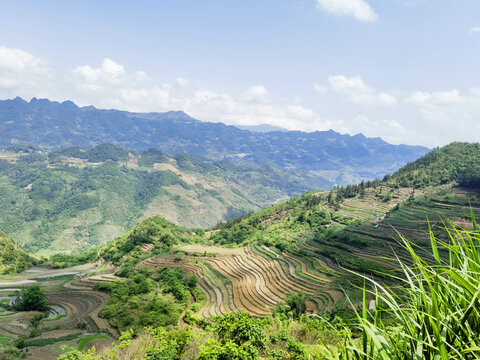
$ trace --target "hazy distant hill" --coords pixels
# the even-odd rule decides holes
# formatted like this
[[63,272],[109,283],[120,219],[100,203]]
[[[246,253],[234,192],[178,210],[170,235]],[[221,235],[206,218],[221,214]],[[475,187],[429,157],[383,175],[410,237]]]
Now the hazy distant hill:
[[283,132],[287,132],[288,130],[284,128],[267,124],[262,124],[258,125],[234,125],[238,128],[242,130],[247,130],[253,132],[265,133],[270,132],[278,131]]
[[206,227],[261,208],[312,188],[309,184],[291,174],[267,166],[252,168],[236,165],[229,161],[204,162],[183,153],[171,157],[156,149],[147,150],[138,156],[111,144],[101,144],[87,150],[77,147],[64,148],[47,154],[32,146],[11,146],[8,151],[0,153],[0,228],[29,251],[47,254],[54,252],[86,249],[114,238],[144,218],[160,214],[169,220],[187,227]]
[[343,135],[331,130],[308,133],[296,131],[259,133],[243,130],[220,123],[202,122],[194,119],[181,111],[175,111],[164,113],[133,113],[115,110],[100,110],[91,106],[80,108],[70,101],[61,103],[33,98],[29,103],[17,97],[13,100],[0,101],[0,146],[6,147],[15,144],[33,144],[56,148],[71,146],[87,147],[104,142],[109,142],[134,150],[143,150],[154,146],[171,155],[184,152],[202,159],[216,160],[229,158],[238,163],[255,165],[268,164],[291,171],[308,179],[310,184],[319,188],[327,188],[337,183],[344,184],[377,177],[393,172],[406,163],[414,160],[428,152],[426,147],[389,144],[379,138],[367,138],[360,134],[355,136]]

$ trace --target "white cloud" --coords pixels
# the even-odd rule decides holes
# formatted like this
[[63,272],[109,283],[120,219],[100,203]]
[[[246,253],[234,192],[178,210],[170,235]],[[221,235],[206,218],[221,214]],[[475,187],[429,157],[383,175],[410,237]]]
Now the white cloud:
[[247,101],[261,102],[267,100],[269,94],[265,86],[261,85],[254,85],[246,90],[242,95],[242,98]]
[[0,96],[4,97],[13,92],[20,96],[27,96],[30,90],[34,89],[37,93],[42,94],[50,87],[49,83],[53,76],[52,72],[44,62],[25,51],[18,49],[14,49],[0,46]]
[[347,122],[342,121],[339,130],[345,133],[354,134],[361,133],[368,137],[378,137],[381,132],[383,139],[388,138],[396,142],[402,142],[402,139],[407,136],[411,136],[412,132],[407,129],[399,122],[393,119],[374,119],[364,115],[359,115]]
[[[480,125],[480,87],[472,88],[465,92],[455,89],[439,91],[403,91],[385,92],[379,91],[366,84],[361,77],[349,77],[342,75],[329,76],[324,85],[315,84],[314,88],[321,98],[325,98],[325,104],[334,103],[331,108],[338,112],[352,116],[349,121],[336,121],[335,129],[352,134],[360,132],[368,136],[380,136],[389,142],[396,143],[422,144],[429,146],[443,145],[452,141],[479,141]],[[362,107],[346,107],[345,102],[357,105]],[[364,113],[355,117],[357,111]]]
[[373,88],[369,86],[358,76],[352,77],[341,75],[328,76],[326,85],[321,86],[317,84],[313,88],[318,92],[323,93],[330,91],[339,95],[345,98],[350,102],[360,105],[369,107],[374,106],[392,106],[397,104],[397,100],[395,96],[391,94],[383,92],[378,92]]
[[363,0],[317,0],[317,7],[322,10],[332,15],[339,16],[351,16],[355,17],[358,21],[371,22],[377,20],[378,16],[369,4]]
[[68,72],[58,72],[51,68],[46,62],[23,50],[0,47],[0,98],[4,99],[19,96],[29,99],[35,96],[59,101],[72,100],[81,106],[92,105],[101,108],[113,108],[138,112],[182,110],[197,118],[205,121],[222,122],[235,125],[255,125],[263,123],[280,126],[288,129],[313,131],[319,129],[326,130],[332,127],[333,123],[324,120],[314,111],[299,104],[297,99],[284,99],[276,102],[264,85],[256,84],[242,91],[226,94],[195,86],[186,79],[178,76],[173,83],[163,83],[153,80],[143,71],[128,71],[124,66],[113,60],[106,58],[99,66],[85,65],[78,66]]
[[480,26],[474,26],[476,27],[472,27],[470,30],[469,35],[473,35],[478,34],[480,33]]
[[406,98],[406,102],[411,102],[419,105],[428,104],[445,105],[460,104],[466,101],[465,97],[461,96],[457,88],[449,91],[429,92],[416,92]]

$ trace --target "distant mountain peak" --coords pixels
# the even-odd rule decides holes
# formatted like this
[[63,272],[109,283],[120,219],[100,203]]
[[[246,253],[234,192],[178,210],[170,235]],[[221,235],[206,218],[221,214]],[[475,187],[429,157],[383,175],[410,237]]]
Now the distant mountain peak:
[[247,130],[253,132],[264,133],[280,131],[281,132],[285,132],[290,131],[286,129],[281,127],[268,124],[260,124],[258,125],[233,125],[236,127],[242,130]]

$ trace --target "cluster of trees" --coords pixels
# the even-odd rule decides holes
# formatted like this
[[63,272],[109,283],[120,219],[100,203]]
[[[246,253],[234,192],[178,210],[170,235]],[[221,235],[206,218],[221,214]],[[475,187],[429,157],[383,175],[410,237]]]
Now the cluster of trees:
[[60,253],[51,255],[46,263],[50,265],[55,268],[65,268],[87,263],[97,259],[98,249],[94,248],[83,252],[79,254],[68,254]]
[[191,294],[194,290],[198,282],[198,277],[187,274],[179,268],[167,267],[161,269],[159,273],[159,277],[163,285],[163,292],[172,294],[178,301],[186,305],[189,301]]
[[185,234],[187,230],[168,221],[160,216],[155,216],[144,221],[128,232],[105,245],[100,248],[98,256],[108,261],[111,261],[118,265],[137,259],[145,255],[141,248],[141,244],[153,244],[153,252],[160,253],[169,250],[172,246],[181,242],[186,242]]
[[28,287],[23,288],[18,295],[17,300],[14,305],[14,309],[21,311],[38,311],[43,312],[49,310],[48,303],[44,291],[37,283]]
[[138,165],[141,166],[148,167],[152,167],[154,163],[161,163],[165,162],[169,160],[169,156],[157,149],[153,148],[147,150],[142,153],[140,158],[138,161]]
[[37,260],[30,256],[14,242],[6,236],[6,234],[0,231],[0,274],[4,274],[15,273],[21,272],[31,267],[37,263]]
[[358,195],[362,197],[365,195],[365,190],[368,188],[374,188],[381,185],[383,182],[377,179],[376,180],[362,181],[358,184],[354,184],[345,186],[336,186],[333,190],[328,193],[327,200],[328,204],[333,205],[337,205],[341,203],[345,199],[354,197]]
[[[146,326],[167,326],[176,324],[182,311],[188,306],[191,293],[195,288],[198,280],[196,277],[187,275],[177,268],[165,268],[158,271],[154,271],[143,268],[130,269],[126,279],[108,283],[97,283],[95,289],[111,293],[108,305],[102,309],[100,315],[108,319],[112,325],[121,330],[133,329],[137,332]],[[172,294],[174,298],[168,296],[162,294]]]
[[[217,244],[226,245],[234,244],[238,245],[253,242],[270,246],[276,246],[285,250],[289,243],[293,243],[296,235],[301,233],[315,230],[331,223],[333,216],[331,212],[324,208],[326,201],[326,196],[320,193],[307,192],[301,196],[290,199],[284,203],[273,206],[263,210],[257,213],[244,215],[224,223],[217,224],[214,229],[220,230],[212,236],[211,240]],[[294,238],[286,242],[286,238]]]
[[85,150],[77,146],[71,147],[66,148],[55,151],[49,154],[49,161],[56,161],[59,157],[63,156],[76,158],[89,160],[87,161],[92,162],[98,162],[113,161],[115,162],[128,159],[129,153],[128,151],[120,147],[114,145],[110,143],[104,143],[96,146],[92,148]]

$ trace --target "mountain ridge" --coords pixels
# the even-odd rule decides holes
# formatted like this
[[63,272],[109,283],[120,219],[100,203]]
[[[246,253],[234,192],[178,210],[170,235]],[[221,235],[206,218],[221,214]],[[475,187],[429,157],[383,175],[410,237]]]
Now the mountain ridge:
[[196,120],[182,111],[172,111],[164,113],[144,113],[98,109],[92,106],[78,107],[72,101],[58,102],[35,98],[28,102],[20,98],[0,101],[0,146],[6,147],[15,144],[36,144],[51,149],[72,146],[89,147],[100,143],[109,142],[130,149],[139,151],[155,147],[171,155],[184,152],[209,161],[228,158],[237,163],[258,166],[267,164],[296,173],[308,178],[313,185],[319,188],[325,188],[325,183],[341,185],[383,176],[393,172],[401,166],[427,153],[429,149],[420,146],[392,145],[379,138],[367,138],[362,135],[342,135],[332,130],[307,133],[299,131],[262,133],[239,129],[235,126]]

